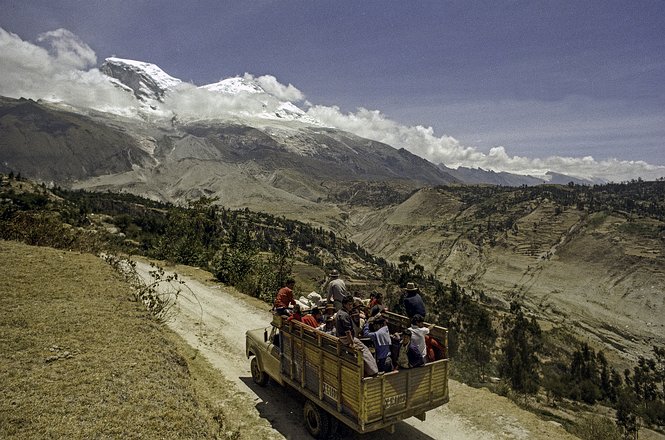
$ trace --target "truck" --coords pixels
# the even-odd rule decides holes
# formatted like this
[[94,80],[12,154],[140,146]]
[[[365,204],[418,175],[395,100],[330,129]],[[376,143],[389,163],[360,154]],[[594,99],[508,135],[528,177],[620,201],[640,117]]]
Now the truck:
[[[364,378],[363,352],[343,343],[340,339],[294,320],[290,320],[275,314],[269,327],[246,331],[246,354],[250,362],[250,368],[253,381],[260,386],[266,386],[269,381],[292,388],[304,396],[303,421],[308,432],[315,438],[326,438],[334,433],[340,422],[359,433],[365,433],[381,429],[385,429],[392,433],[396,423],[413,416],[424,421],[428,411],[449,402],[448,377],[449,362],[447,353],[448,339],[447,329],[437,326],[430,330],[430,336],[434,337],[443,349],[439,359],[418,367],[393,371]],[[389,312],[383,312],[391,333],[400,332],[411,326],[408,317]]]

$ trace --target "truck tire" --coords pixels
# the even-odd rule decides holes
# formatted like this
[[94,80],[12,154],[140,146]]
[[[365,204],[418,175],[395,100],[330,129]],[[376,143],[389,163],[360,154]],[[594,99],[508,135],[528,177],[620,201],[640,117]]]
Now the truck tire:
[[325,411],[309,400],[304,404],[304,419],[305,425],[309,433],[316,439],[325,439],[330,435],[331,421],[331,416]]
[[264,387],[267,385],[269,378],[265,372],[261,370],[258,360],[256,356],[251,358],[250,367],[253,381],[260,386]]

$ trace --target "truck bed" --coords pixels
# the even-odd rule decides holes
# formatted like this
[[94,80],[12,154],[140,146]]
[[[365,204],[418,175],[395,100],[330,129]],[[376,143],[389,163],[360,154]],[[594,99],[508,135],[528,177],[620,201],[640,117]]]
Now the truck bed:
[[[295,321],[278,323],[280,329],[281,371],[283,380],[319,405],[336,418],[358,432],[368,432],[390,426],[399,421],[415,415],[424,420],[425,412],[448,402],[448,358],[440,360],[422,366],[369,377],[363,377],[363,361],[361,352],[341,343],[339,339],[328,335]],[[403,329],[407,323],[406,318],[395,314],[386,314],[391,329]],[[432,333],[446,348],[447,344],[447,330],[436,326]]]

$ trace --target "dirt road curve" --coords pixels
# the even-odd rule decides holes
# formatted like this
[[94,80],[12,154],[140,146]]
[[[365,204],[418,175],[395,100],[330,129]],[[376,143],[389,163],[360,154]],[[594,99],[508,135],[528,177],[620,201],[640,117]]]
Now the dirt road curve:
[[[180,296],[169,325],[213,364],[223,376],[234,382],[239,393],[246,393],[255,405],[247,411],[256,411],[272,426],[262,438],[310,439],[301,419],[303,402],[295,395],[272,383],[265,388],[259,387],[252,382],[248,360],[245,356],[245,332],[250,329],[266,327],[270,321],[271,317],[268,307],[252,298],[248,298],[202,279],[178,275],[196,297],[186,293]],[[427,413],[427,420],[423,422],[413,418],[397,425],[395,434],[389,435],[384,430],[362,436],[343,431],[345,438],[360,438],[364,440],[393,439],[425,440],[434,439],[474,439],[575,439],[561,427],[539,419],[532,414],[522,410],[507,399],[493,394],[483,389],[474,389],[450,380],[450,403]],[[149,265],[138,261],[137,268],[139,274],[148,280]]]

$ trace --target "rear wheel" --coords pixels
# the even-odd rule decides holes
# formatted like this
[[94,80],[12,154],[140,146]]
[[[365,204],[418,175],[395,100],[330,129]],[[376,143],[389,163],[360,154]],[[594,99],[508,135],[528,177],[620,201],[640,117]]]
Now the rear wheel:
[[268,382],[269,377],[265,372],[261,370],[258,360],[255,355],[251,360],[250,367],[253,381],[257,384],[261,386],[266,386]]
[[331,432],[331,416],[312,402],[308,400],[304,406],[304,419],[307,430],[315,439],[324,439],[328,437]]

